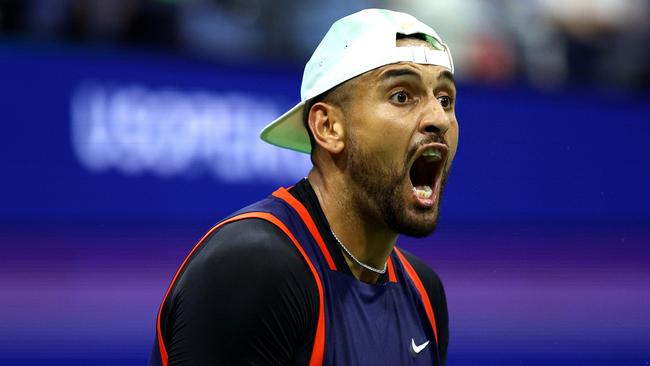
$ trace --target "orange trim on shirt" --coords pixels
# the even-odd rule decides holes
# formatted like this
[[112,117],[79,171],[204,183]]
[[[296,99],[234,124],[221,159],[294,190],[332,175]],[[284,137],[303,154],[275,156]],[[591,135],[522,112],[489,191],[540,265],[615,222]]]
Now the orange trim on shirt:
[[324,256],[330,270],[336,270],[336,267],[327,247],[324,242],[312,218],[305,207],[294,197],[286,189],[281,187],[274,192],[272,195],[288,203],[299,215],[316,241]]
[[393,263],[391,258],[389,255],[387,262],[388,274],[389,282],[397,282],[397,280],[395,272]]
[[419,277],[414,269],[403,255],[399,249],[396,246],[394,249],[404,268],[416,287],[419,293],[424,304],[425,311],[428,318],[432,327],[435,339],[437,345],[438,343],[437,327],[436,324],[435,317],[430,301],[429,297]]
[[325,321],[324,310],[323,289],[321,280],[319,275],[311,261],[302,247],[288,228],[284,224],[284,223],[272,214],[263,212],[250,212],[235,216],[221,222],[208,231],[194,247],[178,269],[167,290],[160,307],[157,318],[157,336],[161,359],[163,366],[168,366],[168,354],[162,339],[161,328],[161,315],[163,307],[170,292],[176,280],[192,255],[204,241],[208,237],[216,230],[227,223],[244,219],[253,218],[262,219],[270,222],[279,228],[288,236],[304,258],[312,273],[317,285],[319,297],[319,307],[318,322],[309,365],[312,366],[321,365],[323,360],[325,340]]

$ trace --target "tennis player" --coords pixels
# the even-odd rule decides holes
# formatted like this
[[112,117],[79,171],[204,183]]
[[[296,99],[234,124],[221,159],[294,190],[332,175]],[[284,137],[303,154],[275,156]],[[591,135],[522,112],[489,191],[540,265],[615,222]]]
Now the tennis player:
[[407,14],[372,8],[343,18],[334,23],[304,68],[300,103],[263,129],[260,138],[276,146],[310,154],[313,165],[306,178],[287,188],[280,188],[261,201],[251,204],[221,221],[204,236],[181,265],[163,299],[157,318],[156,338],[149,365],[444,365],[449,337],[446,297],[439,276],[421,260],[396,246],[399,233],[421,238],[435,231],[442,194],[457,146],[458,128],[455,112],[454,67],[449,49],[433,29]]

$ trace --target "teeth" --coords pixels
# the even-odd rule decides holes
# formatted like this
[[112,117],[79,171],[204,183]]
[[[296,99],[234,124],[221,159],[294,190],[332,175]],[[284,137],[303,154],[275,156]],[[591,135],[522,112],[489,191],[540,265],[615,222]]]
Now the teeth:
[[442,153],[437,149],[433,148],[429,148],[423,152],[422,156],[426,157],[428,161],[438,161],[442,159]]
[[425,199],[427,199],[431,197],[433,192],[431,187],[427,186],[419,186],[414,188],[416,193],[418,197]]

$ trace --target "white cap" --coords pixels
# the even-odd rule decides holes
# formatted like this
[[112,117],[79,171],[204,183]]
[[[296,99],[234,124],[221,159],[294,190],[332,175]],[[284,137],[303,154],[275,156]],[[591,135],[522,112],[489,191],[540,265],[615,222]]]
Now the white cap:
[[[305,66],[301,89],[301,102],[265,127],[260,134],[262,140],[275,145],[301,152],[309,153],[311,149],[309,136],[303,122],[305,105],[313,98],[348,80],[366,72],[385,65],[406,61],[422,64],[440,65],[447,68],[453,73],[453,61],[448,47],[433,29],[409,14],[381,9],[367,9],[342,18],[333,24]],[[427,47],[397,47],[396,40],[397,34],[409,35],[421,33],[436,50]]]

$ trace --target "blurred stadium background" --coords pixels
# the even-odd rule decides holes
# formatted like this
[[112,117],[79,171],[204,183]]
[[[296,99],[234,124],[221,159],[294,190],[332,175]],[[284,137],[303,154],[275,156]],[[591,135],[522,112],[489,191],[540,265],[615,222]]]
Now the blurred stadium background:
[[307,156],[266,146],[257,139],[258,130],[298,100],[302,66],[333,20],[365,7],[382,7],[410,12],[433,26],[450,45],[457,66],[460,148],[446,193],[438,232],[426,240],[402,238],[399,244],[426,259],[445,281],[450,309],[449,365],[649,365],[650,349],[650,2],[643,0],[343,1],[89,0],[0,0],[0,124],[4,141],[0,145],[0,363],[4,365],[144,365],[153,340],[156,311],[171,276],[195,241],[221,217],[305,175],[310,165]]

